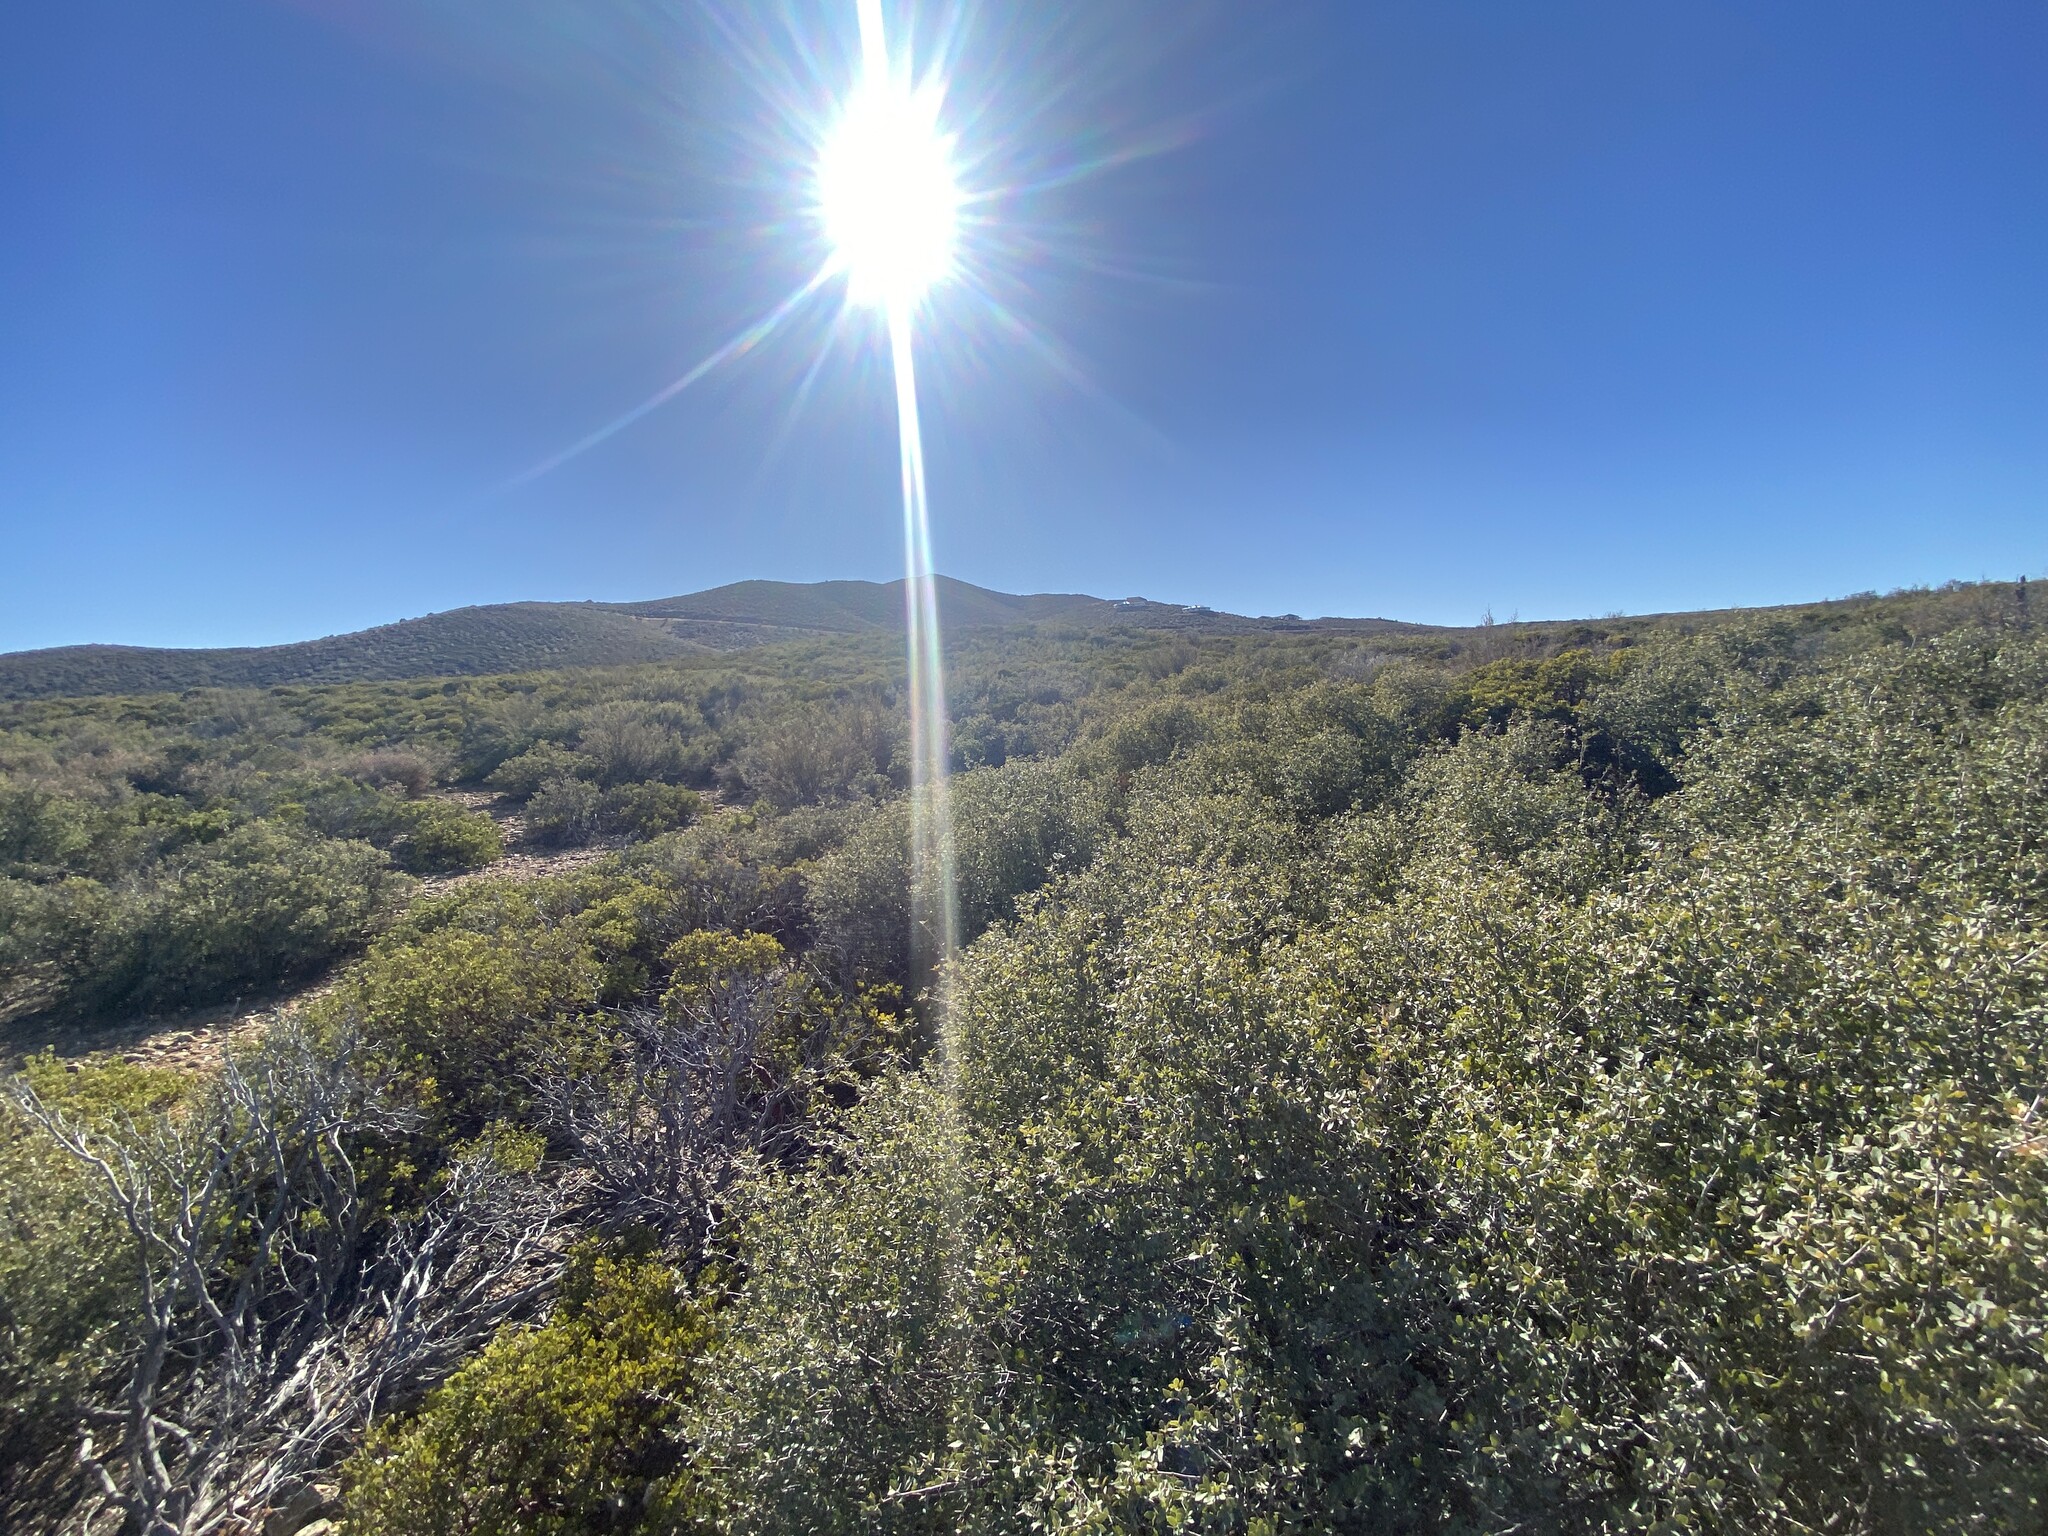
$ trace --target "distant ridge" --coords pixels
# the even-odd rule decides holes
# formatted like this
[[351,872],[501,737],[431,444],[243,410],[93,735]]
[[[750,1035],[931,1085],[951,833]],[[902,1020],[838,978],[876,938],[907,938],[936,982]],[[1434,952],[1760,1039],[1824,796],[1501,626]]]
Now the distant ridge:
[[[730,626],[810,633],[851,633],[900,628],[904,621],[903,583],[844,580],[802,584],[753,579],[688,595],[639,603],[599,605],[640,618],[664,621],[673,635],[715,643]],[[1010,595],[946,577],[937,577],[942,620],[949,628],[984,628],[1059,621],[1085,624],[1127,621],[1129,611],[1111,601],[1079,594]],[[1187,612],[1169,605],[1139,602],[1162,612]]]
[[[550,668],[638,663],[797,639],[894,631],[903,621],[903,582],[836,581],[796,583],[756,580],[639,603],[527,602],[468,607],[332,637],[268,647],[192,649],[83,645],[0,654],[0,699],[169,692],[198,687],[238,688],[493,674]],[[1091,628],[1196,629],[1214,632],[1320,627],[1422,633],[1430,627],[1375,620],[1256,619],[1136,598],[1115,601],[1077,594],[1012,595],[941,576],[938,581],[942,622],[949,632],[1053,624]]]

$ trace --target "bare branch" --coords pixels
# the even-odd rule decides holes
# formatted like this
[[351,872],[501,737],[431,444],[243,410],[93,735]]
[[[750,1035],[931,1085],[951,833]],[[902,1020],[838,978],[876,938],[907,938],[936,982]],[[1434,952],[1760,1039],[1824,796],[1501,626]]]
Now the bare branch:
[[111,1447],[83,1438],[78,1457],[102,1499],[145,1536],[203,1536],[255,1520],[392,1403],[428,1387],[507,1319],[533,1308],[552,1286],[567,1233],[563,1195],[531,1177],[513,1175],[481,1155],[458,1161],[422,1208],[404,1220],[379,1222],[366,1206],[353,1148],[404,1132],[407,1122],[361,1074],[353,1037],[323,1038],[280,1020],[253,1055],[230,1058],[196,1103],[172,1116],[103,1131],[71,1122],[17,1078],[6,1087],[27,1118],[93,1175],[129,1237],[134,1283],[127,1373],[115,1401],[82,1403],[81,1417],[120,1430]]

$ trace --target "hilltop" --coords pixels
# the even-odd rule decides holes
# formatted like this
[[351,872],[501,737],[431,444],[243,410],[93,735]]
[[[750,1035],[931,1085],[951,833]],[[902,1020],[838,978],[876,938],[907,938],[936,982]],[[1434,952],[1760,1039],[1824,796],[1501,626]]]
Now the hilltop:
[[[812,583],[748,580],[689,594],[637,602],[522,602],[466,607],[345,634],[277,646],[205,649],[88,644],[0,654],[0,700],[140,694],[202,688],[253,688],[470,676],[658,662],[789,642],[893,634],[903,625],[903,583],[846,580]],[[1449,627],[1378,618],[1250,616],[1137,597],[1113,600],[1081,594],[1006,594],[944,576],[937,578],[943,626],[954,636],[1014,631],[1174,632],[1217,636],[1316,632],[1372,636],[1392,650],[1486,658],[1504,644],[1542,649],[1615,642],[1663,629],[1687,633],[1740,618],[1770,617],[1810,628],[1828,628],[1881,615],[1899,634],[1935,632],[1966,622],[2003,622],[2026,613],[2025,585],[1963,584],[1776,607]]]
[[[336,636],[268,647],[186,649],[91,644],[0,654],[0,699],[165,692],[197,687],[256,687],[498,674],[553,668],[641,663],[798,639],[893,631],[903,623],[903,582],[850,581],[808,583],[750,580],[679,596],[632,603],[524,602],[466,607]],[[938,580],[943,620],[952,632],[1056,624],[1089,628],[1115,626],[1231,632],[1302,625],[1298,618],[1258,619],[1139,598],[1116,601],[1078,594],[1008,595],[942,576]],[[1340,620],[1337,625],[1423,633],[1428,627],[1375,620]]]

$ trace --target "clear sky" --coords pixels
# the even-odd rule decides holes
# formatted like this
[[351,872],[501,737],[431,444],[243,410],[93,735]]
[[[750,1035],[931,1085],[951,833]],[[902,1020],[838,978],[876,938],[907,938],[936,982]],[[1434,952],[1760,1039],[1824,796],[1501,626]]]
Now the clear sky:
[[[971,270],[928,315],[923,359],[938,567],[989,587],[1150,596],[1251,612],[1371,614],[1450,622],[1783,601],[2048,568],[2048,16],[2040,0],[1542,0],[982,0],[916,17],[923,56],[949,59],[951,118],[982,218]],[[585,454],[510,490],[505,483],[645,399],[799,286],[819,259],[805,205],[805,137],[851,69],[853,1],[66,0],[0,7],[0,649],[77,642],[268,644],[486,600],[655,597],[748,577],[886,579],[900,570],[891,416],[878,350],[827,294],[766,343]]]

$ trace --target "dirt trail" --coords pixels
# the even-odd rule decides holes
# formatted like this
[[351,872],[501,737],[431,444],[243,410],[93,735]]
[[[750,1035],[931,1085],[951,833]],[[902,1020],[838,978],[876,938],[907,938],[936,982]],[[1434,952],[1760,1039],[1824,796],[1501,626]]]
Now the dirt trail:
[[[46,1025],[32,1034],[16,1030],[7,1055],[50,1047],[63,1059],[118,1058],[137,1065],[211,1071],[228,1048],[255,1040],[275,1014],[296,1008],[332,989],[341,965],[310,981],[202,1008],[122,1020]],[[520,814],[489,792],[446,790],[435,793],[440,798],[492,815],[503,831],[508,851],[502,860],[474,871],[417,878],[413,901],[484,880],[530,881],[593,865],[625,845],[614,839],[569,849],[543,849],[528,843]]]

